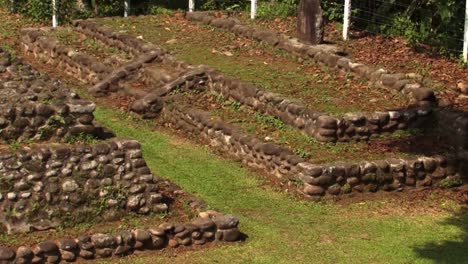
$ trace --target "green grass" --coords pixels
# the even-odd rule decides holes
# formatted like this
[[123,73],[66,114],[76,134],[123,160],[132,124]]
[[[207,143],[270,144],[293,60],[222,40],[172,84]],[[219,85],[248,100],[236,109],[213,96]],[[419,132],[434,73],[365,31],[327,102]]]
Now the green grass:
[[18,38],[19,34],[18,30],[23,27],[27,27],[38,26],[30,20],[26,18],[21,17],[9,14],[10,13],[0,7],[0,47],[12,53],[13,54],[17,54],[14,48],[15,42]]
[[[405,102],[404,96],[396,95],[390,101],[388,91],[369,87],[346,78],[323,66],[313,64],[309,61],[300,62],[288,53],[259,42],[240,38],[231,33],[205,26],[196,26],[184,24],[184,20],[177,19],[172,16],[157,15],[124,19],[105,19],[97,21],[120,31],[124,30],[135,36],[141,36],[145,39],[172,51],[178,58],[194,64],[206,64],[225,73],[231,77],[253,82],[264,89],[281,94],[293,100],[301,100],[312,109],[337,114],[348,112],[392,109],[404,106]],[[167,44],[168,40],[176,40],[175,43]]]
[[75,50],[94,56],[97,60],[111,67],[117,67],[123,63],[131,59],[131,55],[114,47],[109,47],[100,41],[92,38],[89,38],[82,34],[73,30],[72,28],[58,28],[47,33],[51,36],[55,38],[65,45],[71,47]]
[[[312,263],[468,263],[466,251],[468,247],[468,218],[466,214],[456,216],[443,208],[459,210],[457,206],[438,197],[410,208],[404,208],[404,203],[395,203],[386,200],[379,202],[365,202],[347,206],[301,201],[287,194],[278,192],[264,183],[261,178],[243,168],[237,163],[225,160],[214,155],[206,148],[191,144],[182,139],[159,130],[150,122],[143,122],[115,109],[97,107],[96,118],[99,122],[116,132],[119,136],[137,139],[141,142],[146,160],[153,172],[178,184],[185,190],[201,197],[213,208],[239,216],[241,221],[241,229],[248,237],[245,242],[193,251],[175,253],[171,251],[144,254],[127,258],[106,260],[110,263]],[[1,16],[6,19],[0,28],[0,40],[10,40],[16,36],[14,16],[7,16],[2,10]],[[197,55],[203,42],[199,41],[191,52]],[[0,237],[0,239],[14,243],[16,237]],[[227,58],[219,55],[214,55],[218,57],[214,63],[219,63]],[[252,74],[252,79],[256,74],[267,73],[267,66],[262,70]],[[323,100],[334,100],[327,94],[322,94]],[[210,53],[203,50],[203,55],[208,61]],[[248,75],[252,68],[247,67],[243,74]],[[132,218],[130,225],[137,224],[137,220]],[[276,73],[271,74],[273,82]],[[442,208],[434,212],[432,208]],[[231,63],[230,67],[235,70]]]
[[[417,155],[399,151],[387,152],[382,150],[382,148],[373,146],[380,138],[374,140],[369,145],[367,142],[345,143],[327,143],[319,142],[312,137],[305,134],[295,127],[285,124],[278,118],[268,115],[261,114],[241,105],[237,102],[229,100],[218,94],[201,92],[188,91],[186,92],[180,92],[181,97],[178,99],[180,104],[208,111],[211,115],[220,117],[225,121],[229,123],[234,124],[244,133],[282,146],[290,149],[298,155],[314,163],[329,163],[339,161],[354,161],[359,162],[363,160],[376,160],[386,158],[406,158]],[[412,135],[412,131],[399,131],[393,135],[382,137],[381,139],[398,142]],[[418,155],[424,155],[426,153],[418,153]]]
[[[191,144],[180,138],[168,135],[156,129],[151,122],[143,122],[117,110],[98,107],[95,117],[99,122],[116,132],[118,136],[134,138],[142,144],[145,159],[155,174],[165,177],[178,184],[185,190],[197,195],[206,201],[211,207],[240,217],[242,230],[248,237],[245,242],[236,244],[174,254],[169,252],[161,253],[150,253],[118,260],[122,263],[319,263],[467,263],[466,248],[468,246],[466,234],[468,219],[466,215],[456,217],[444,210],[433,213],[424,209],[428,202],[421,202],[421,210],[410,209],[409,213],[400,209],[401,203],[394,204],[388,201],[359,203],[354,205],[342,206],[334,204],[315,203],[298,200],[290,195],[276,191],[270,187],[266,187],[259,177],[240,167],[238,163],[222,159],[211,154],[208,149]],[[451,203],[435,197],[430,203],[439,208],[458,208]],[[116,259],[98,262],[116,263]]]

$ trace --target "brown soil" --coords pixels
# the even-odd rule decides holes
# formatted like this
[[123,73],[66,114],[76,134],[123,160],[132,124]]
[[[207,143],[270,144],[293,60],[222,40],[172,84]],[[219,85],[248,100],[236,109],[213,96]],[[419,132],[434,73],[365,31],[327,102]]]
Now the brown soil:
[[[355,30],[350,30],[350,39],[346,42],[342,40],[342,33],[334,22],[327,22],[325,29],[325,41],[337,44],[344,47],[349,56],[358,62],[384,68],[392,72],[411,73],[418,73],[425,77],[430,84],[432,88],[439,92],[439,98],[445,100],[463,110],[468,110],[468,100],[464,101],[457,98],[453,91],[457,89],[457,82],[462,81],[468,82],[468,67],[461,66],[457,60],[447,58],[439,54],[430,51],[431,47],[421,45],[414,47],[410,46],[406,39],[395,37],[387,37],[382,35],[374,34],[365,31]],[[296,31],[296,17],[290,17],[285,19],[261,20],[251,21],[246,14],[242,13],[235,15],[244,22],[256,26],[275,30],[293,36],[297,36]]]
[[[405,213],[416,212],[418,207],[422,204],[428,204],[436,200],[443,201],[452,201],[462,205],[468,205],[468,186],[464,186],[448,189],[428,187],[409,189],[402,192],[384,192],[384,191],[373,193],[354,193],[333,197],[328,197],[327,201],[331,201],[337,204],[348,206],[349,205],[368,203],[374,201],[384,201],[393,204],[398,204],[398,208],[394,209]],[[441,208],[435,206],[431,209],[440,211]],[[384,214],[392,214],[392,212],[387,212]]]
[[361,111],[371,111],[397,109],[405,108],[408,104],[407,98],[403,95],[390,93],[385,89],[372,88],[367,85],[365,80],[351,80],[349,75],[338,73],[325,67],[301,60],[268,45],[261,44],[255,41],[229,34],[224,31],[190,23],[179,13],[172,16],[160,15],[156,16],[134,17],[125,20],[111,19],[104,19],[96,21],[117,30],[123,30],[134,36],[141,36],[145,39],[172,51],[178,58],[193,64],[205,64],[224,72],[227,76],[253,82],[263,89],[277,93],[294,100],[301,101],[311,109],[331,113],[341,113]]
[[74,28],[59,28],[48,32],[49,36],[56,38],[62,44],[70,47],[74,49],[75,51],[91,55],[97,59],[97,61],[102,63],[112,68],[116,68],[120,66],[129,61],[131,57],[130,55],[116,48],[110,48],[100,41],[90,38],[83,34],[76,31],[72,30]]
[[[380,215],[397,214],[414,215],[432,213],[440,213],[443,209],[440,205],[450,201],[462,206],[468,205],[468,187],[465,186],[451,189],[431,188],[417,188],[413,189],[409,188],[401,192],[387,192],[381,191],[374,193],[354,193],[338,196],[328,196],[323,198],[320,202],[330,203],[345,206],[365,206],[368,204],[380,204],[371,213]],[[367,144],[376,144],[380,146],[371,146],[372,150],[381,148],[385,151],[394,151],[394,148],[402,148],[412,152],[408,148],[414,151],[421,148],[430,151],[435,150],[433,141],[426,139],[419,140],[416,136],[403,139],[391,139],[379,141],[372,141]],[[289,184],[283,180],[272,176],[260,170],[247,167],[239,163],[243,167],[253,172],[262,183],[257,187],[267,189],[272,188],[277,191],[292,194],[300,200],[303,196],[297,193],[297,186],[293,183]],[[133,99],[121,94],[113,94],[108,97],[99,98],[95,98],[96,103],[108,107],[114,107],[128,112],[128,107]],[[175,134],[183,141],[187,140],[187,135],[181,131],[177,131],[158,125],[154,128],[164,133]],[[160,252],[163,254],[179,254],[188,250],[198,250],[198,248],[181,248],[175,249],[166,249]],[[147,226],[156,225],[163,221],[170,221],[167,219],[162,220],[152,219],[143,223]],[[203,145],[205,144],[195,137],[188,137],[190,141]],[[218,152],[215,148],[211,150],[222,157],[229,158],[225,153]],[[138,252],[134,257],[140,255],[153,254],[149,252]],[[110,225],[119,227],[119,222]],[[72,80],[67,76],[61,76],[67,80]],[[218,245],[208,245],[207,248]],[[97,232],[103,232],[99,228]],[[173,207],[178,208],[175,204]],[[56,237],[60,237],[59,233]],[[48,234],[46,237],[50,239]],[[53,77],[60,77],[56,75]]]

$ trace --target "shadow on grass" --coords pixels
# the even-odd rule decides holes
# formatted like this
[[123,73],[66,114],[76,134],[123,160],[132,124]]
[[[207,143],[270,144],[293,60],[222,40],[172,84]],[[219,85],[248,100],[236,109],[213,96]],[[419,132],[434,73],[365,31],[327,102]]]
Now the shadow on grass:
[[468,263],[468,212],[465,210],[460,213],[446,220],[441,224],[455,226],[461,229],[462,233],[457,240],[450,240],[438,242],[430,242],[423,245],[418,246],[413,249],[419,257],[432,260],[435,263],[445,263],[449,264],[456,263],[460,264],[463,263]]

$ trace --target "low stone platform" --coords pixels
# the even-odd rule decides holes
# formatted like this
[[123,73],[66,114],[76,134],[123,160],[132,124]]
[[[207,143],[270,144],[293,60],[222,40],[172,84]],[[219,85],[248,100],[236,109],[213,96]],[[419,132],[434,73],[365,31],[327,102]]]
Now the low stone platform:
[[[58,81],[41,74],[8,53],[0,49],[0,127],[0,226],[6,237],[38,231],[44,231],[84,223],[94,223],[100,221],[115,221],[129,215],[161,215],[172,212],[174,200],[186,194],[173,184],[152,174],[144,159],[140,144],[133,140],[113,138],[113,134],[95,123],[93,114],[96,106],[93,102],[81,99],[75,92],[67,88]],[[116,234],[90,233],[74,238],[68,238],[42,242],[34,246],[28,241],[22,241],[25,246],[0,246],[0,263],[58,263],[62,261],[70,262],[75,260],[126,256],[140,250],[157,250],[182,246],[202,245],[212,242],[230,242],[239,240],[241,236],[238,226],[240,220],[211,210],[186,224],[166,223],[153,228],[139,227]],[[191,210],[201,210],[200,202],[194,203]]]
[[164,223],[156,227],[147,229],[145,228],[121,231],[116,234],[105,234],[101,233],[87,234],[74,238],[66,238],[55,241],[44,241],[32,247],[26,246],[12,247],[0,246],[0,263],[21,263],[25,264],[36,263],[51,263],[70,262],[113,257],[121,257],[133,254],[138,251],[161,250],[165,248],[175,248],[181,246],[200,246],[208,243],[217,242],[230,242],[237,241],[241,235],[238,228],[239,220],[232,216],[219,214],[215,212],[196,219],[189,223],[183,224],[178,224]]

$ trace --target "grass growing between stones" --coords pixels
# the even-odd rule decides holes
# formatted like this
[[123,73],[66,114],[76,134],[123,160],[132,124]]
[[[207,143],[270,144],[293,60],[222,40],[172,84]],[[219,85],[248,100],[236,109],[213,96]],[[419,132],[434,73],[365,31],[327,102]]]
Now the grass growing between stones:
[[346,112],[367,111],[401,108],[407,103],[404,96],[399,94],[393,95],[383,89],[371,88],[365,82],[353,81],[347,75],[337,74],[333,70],[306,62],[302,63],[289,54],[278,49],[219,30],[205,26],[197,26],[189,23],[179,15],[173,16],[161,15],[155,16],[133,17],[126,19],[117,18],[98,20],[98,23],[104,24],[118,31],[125,31],[134,36],[140,36],[175,53],[178,58],[194,64],[205,64],[222,71],[231,77],[253,82],[263,88],[283,95],[293,99],[300,99],[312,109],[337,114]]
[[[156,253],[145,253],[119,260],[120,263],[312,263],[468,263],[466,252],[467,243],[468,218],[466,214],[455,214],[461,209],[452,202],[436,196],[409,206],[407,201],[395,201],[388,199],[345,205],[326,203],[315,203],[298,200],[290,195],[278,192],[270,187],[265,185],[261,178],[241,167],[238,163],[225,160],[210,153],[208,149],[194,145],[178,137],[159,130],[150,122],[141,121],[115,109],[98,107],[95,115],[99,122],[116,132],[118,136],[134,138],[141,143],[146,161],[155,174],[165,177],[178,184],[186,191],[198,195],[214,208],[239,216],[241,221],[241,230],[249,236],[244,243],[210,248],[197,251],[183,251],[176,254],[170,252]],[[115,259],[97,261],[105,263],[116,263]]]
[[21,16],[17,15],[12,15],[7,11],[0,7],[0,48],[1,48],[10,52],[14,55],[17,54],[14,47],[15,43],[19,37],[19,32],[20,28],[37,26],[37,24],[30,20]]
[[94,56],[97,60],[111,67],[118,67],[123,64],[127,62],[131,59],[131,55],[116,48],[105,46],[101,41],[90,38],[73,30],[70,28],[66,27],[64,28],[58,28],[54,30],[49,31],[48,34],[49,35],[56,38],[63,44],[72,47],[74,50]]
[[[249,236],[244,243],[194,251],[168,252],[160,254],[152,252],[122,259],[100,260],[96,262],[122,263],[312,263],[468,263],[466,252],[468,245],[468,218],[466,214],[457,215],[459,208],[451,202],[438,197],[408,205],[408,201],[395,201],[388,199],[366,202],[345,206],[333,204],[312,203],[298,200],[290,195],[279,192],[265,185],[261,178],[241,167],[236,163],[219,158],[210,153],[208,149],[191,144],[183,139],[158,130],[150,123],[133,119],[115,109],[99,107],[96,113],[97,120],[121,136],[137,139],[142,143],[145,158],[154,173],[165,177],[178,184],[187,191],[196,194],[213,207],[241,217],[241,230]],[[187,58],[192,54],[196,63],[199,57],[209,60],[211,55],[217,57],[213,64],[226,60],[227,55],[211,54],[209,44],[204,48],[201,39],[206,36],[200,33],[198,41],[182,43]],[[14,18],[0,10],[0,16],[4,19],[0,26],[0,41],[7,43],[16,38]],[[240,68],[243,75],[250,75],[252,80],[263,74],[269,74],[267,65],[260,71],[252,71],[264,62],[253,59],[253,66]],[[0,235],[0,243],[14,243],[19,238]],[[157,32],[164,30],[164,25],[156,27],[152,25],[144,29],[155,28],[147,34],[158,37]],[[234,61],[225,68],[237,69]],[[291,94],[297,96],[297,90],[291,90]],[[199,48],[190,48],[194,42]],[[141,25],[148,18],[141,18]],[[329,103],[322,103],[323,108]],[[83,230],[90,227],[84,225]]]
[[[285,124],[278,118],[268,115],[261,114],[250,109],[237,102],[228,100],[221,95],[215,94],[210,92],[188,91],[182,91],[178,93],[177,102],[187,106],[208,111],[213,116],[221,117],[224,121],[236,125],[243,133],[248,134],[267,142],[271,142],[292,150],[297,155],[308,160],[313,163],[321,163],[334,162],[338,160],[343,161],[350,161],[375,160],[387,158],[406,158],[417,155],[396,151],[390,151],[377,144],[378,141],[383,145],[405,139],[405,135],[399,138],[393,137],[383,141],[378,138],[370,142],[342,143],[325,143],[319,142],[312,137],[305,134],[295,127]],[[406,138],[411,134],[406,133]],[[402,131],[401,134],[409,131]],[[425,154],[421,152],[416,154]]]

